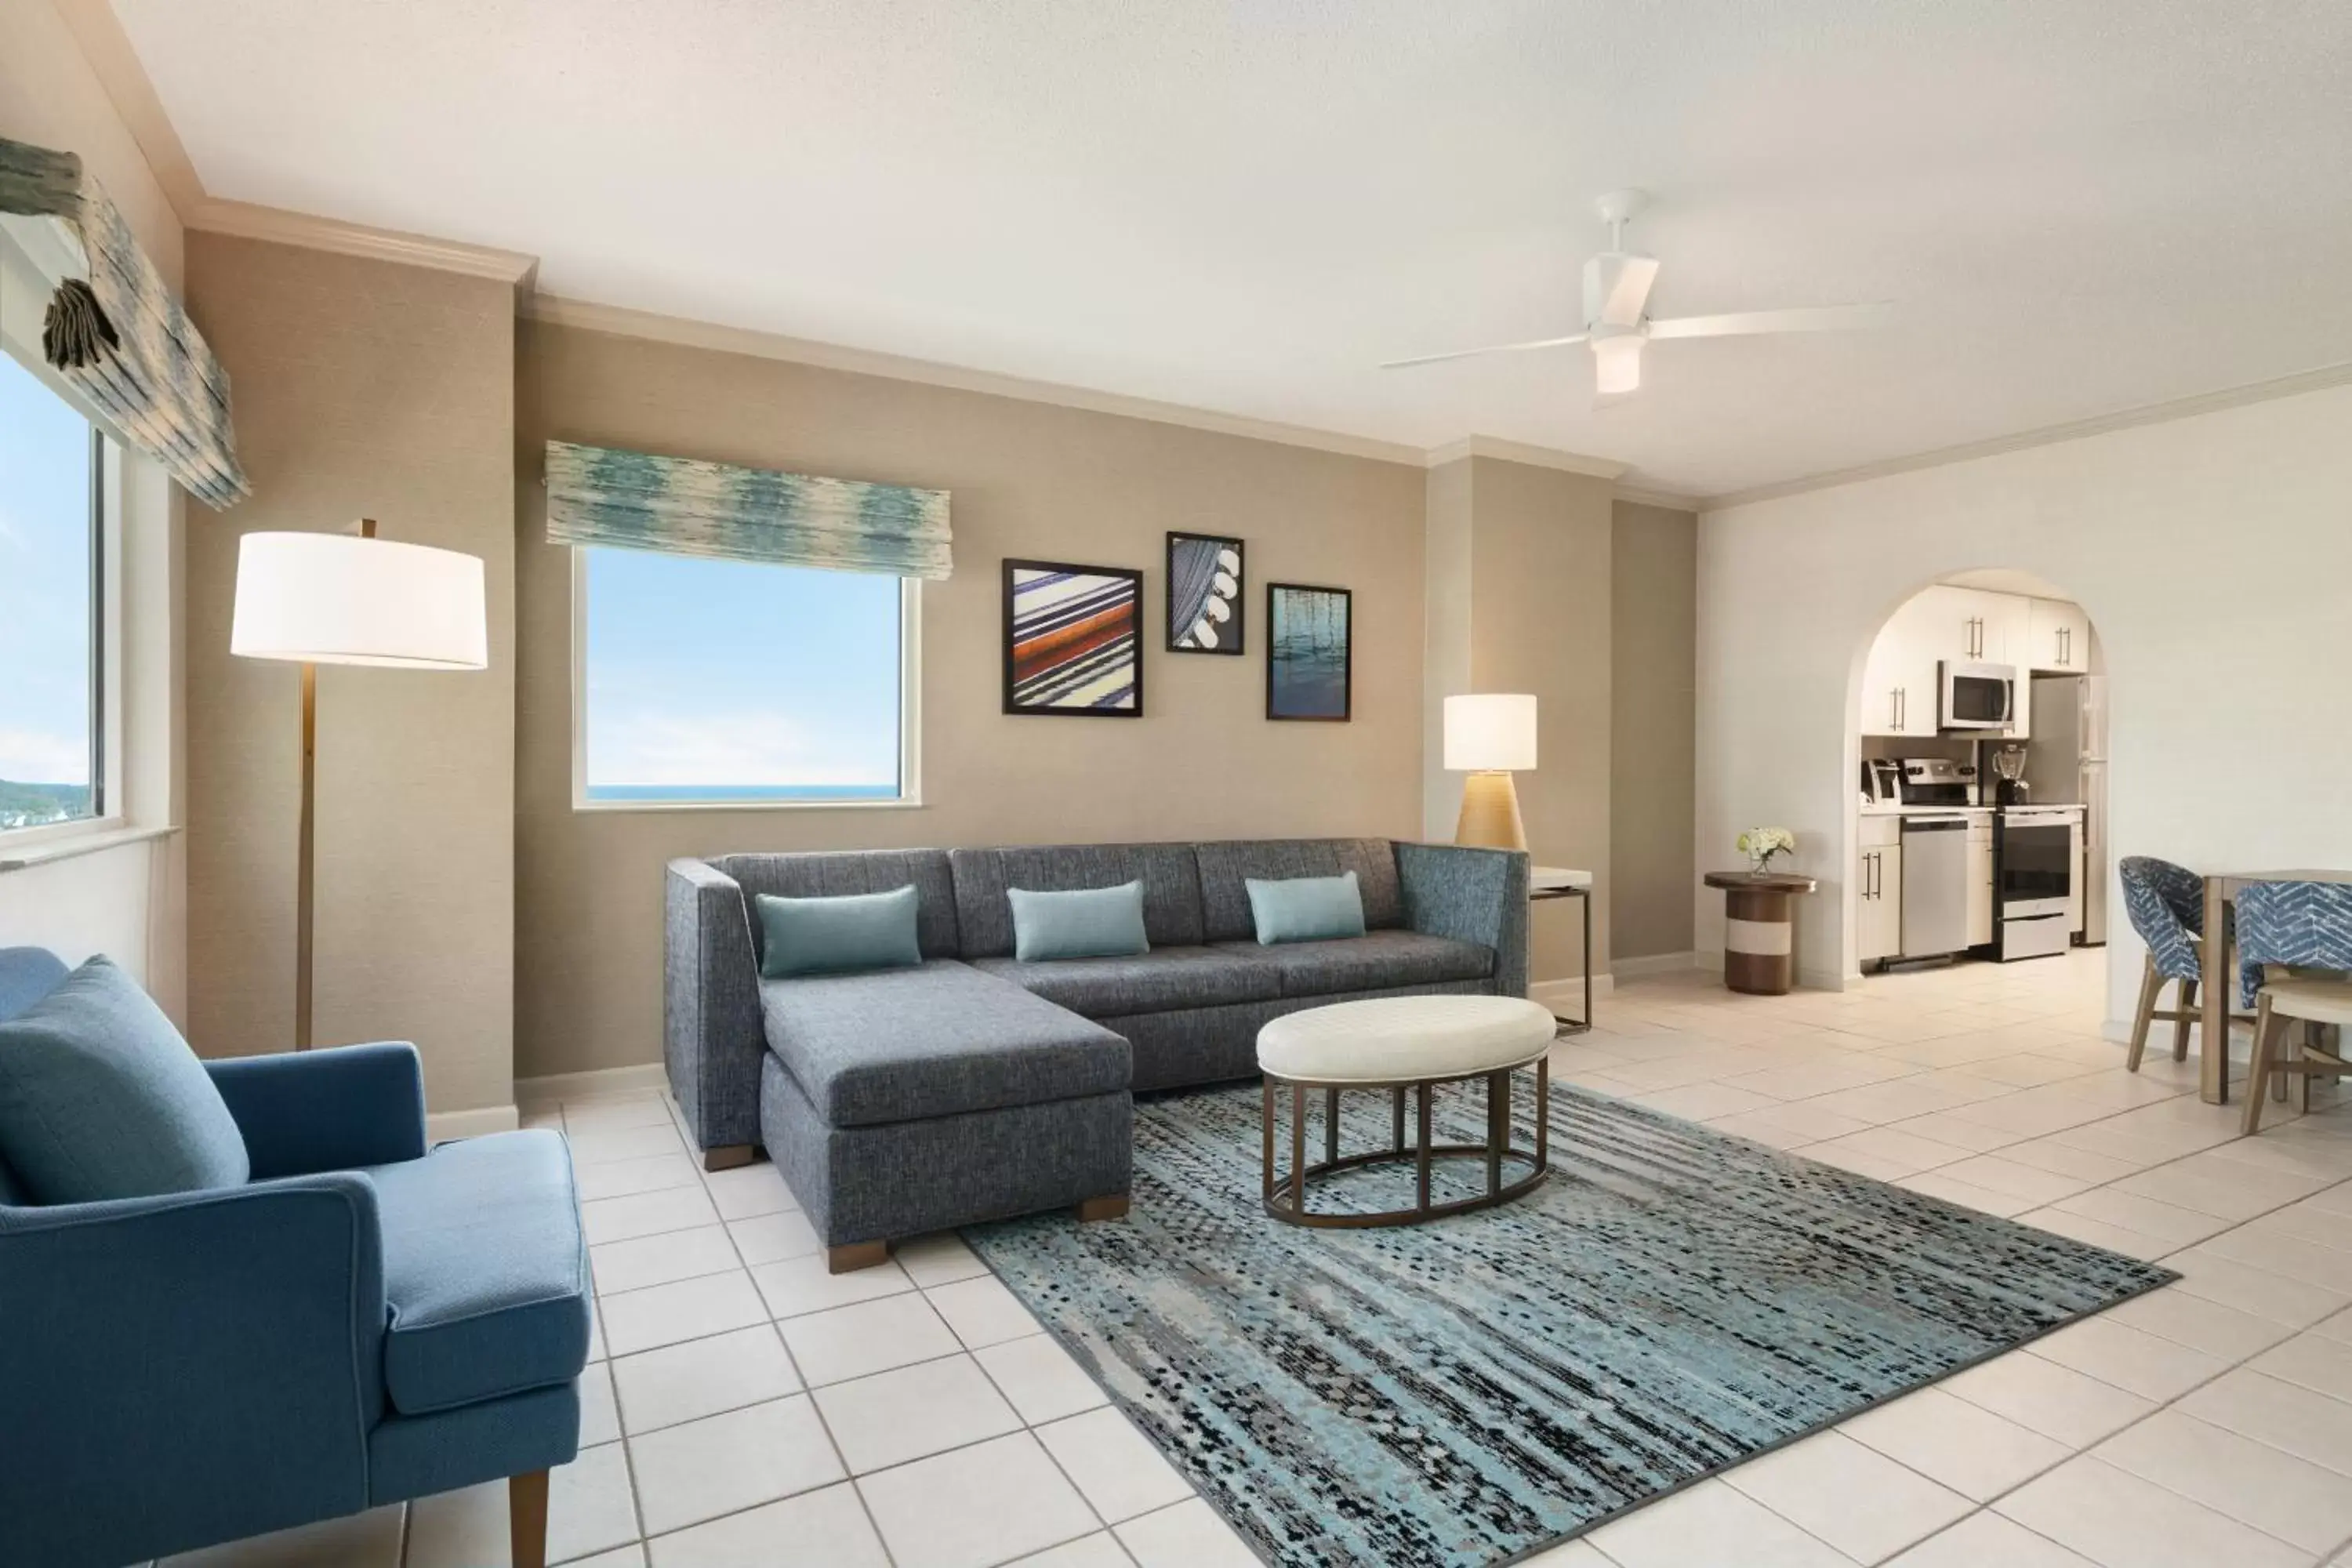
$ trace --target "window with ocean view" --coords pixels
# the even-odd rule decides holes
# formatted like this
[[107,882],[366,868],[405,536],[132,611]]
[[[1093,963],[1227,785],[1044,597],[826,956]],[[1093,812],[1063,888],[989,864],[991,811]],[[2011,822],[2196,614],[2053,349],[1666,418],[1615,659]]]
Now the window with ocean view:
[[898,577],[605,548],[579,551],[576,609],[580,616],[580,801],[596,806],[891,802],[914,795],[907,740],[914,584]]
[[29,369],[0,353],[0,833],[86,820],[103,813],[99,635],[100,444],[89,423]]

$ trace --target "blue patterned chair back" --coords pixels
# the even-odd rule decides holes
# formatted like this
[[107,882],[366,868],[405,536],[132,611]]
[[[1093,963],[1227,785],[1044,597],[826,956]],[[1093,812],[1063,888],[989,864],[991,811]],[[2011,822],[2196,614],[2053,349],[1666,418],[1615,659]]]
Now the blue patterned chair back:
[[2204,884],[2202,877],[2179,865],[2154,857],[2126,857],[2118,867],[2126,911],[2132,926],[2147,946],[2159,973],[2170,979],[2192,981],[2200,978],[2200,965],[2197,939],[2202,932]]
[[2235,898],[2235,931],[2241,963],[2243,1000],[2251,1005],[2269,965],[2302,967],[2352,973],[2352,884],[2287,881],[2255,883],[2243,888]]

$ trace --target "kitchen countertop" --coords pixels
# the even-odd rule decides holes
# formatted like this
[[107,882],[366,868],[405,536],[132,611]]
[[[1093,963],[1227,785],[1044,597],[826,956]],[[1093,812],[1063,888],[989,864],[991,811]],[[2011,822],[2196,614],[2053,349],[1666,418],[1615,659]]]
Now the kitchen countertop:
[[1871,803],[1861,805],[1860,814],[1865,816],[1895,816],[1958,814],[1988,820],[2001,811],[2012,809],[2038,812],[2067,812],[2081,814],[2086,808],[2078,803],[2028,804],[2019,807],[2001,807],[1990,805],[1949,806],[1946,805],[1908,805]]

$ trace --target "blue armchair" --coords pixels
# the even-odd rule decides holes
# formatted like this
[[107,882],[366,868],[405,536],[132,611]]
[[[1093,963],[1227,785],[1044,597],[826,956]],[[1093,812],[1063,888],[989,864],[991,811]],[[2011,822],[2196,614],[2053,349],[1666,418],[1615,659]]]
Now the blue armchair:
[[[494,1135],[427,1150],[420,1063],[412,1045],[377,1044],[205,1063],[246,1141],[252,1177],[246,1186],[87,1204],[37,1205],[0,1165],[0,1522],[6,1561],[104,1568],[507,1477],[515,1565],[540,1568],[544,1557],[548,1469],[575,1457],[589,1324],[587,1267],[567,1148],[551,1131]],[[41,949],[0,949],[0,1018],[14,1017],[63,979],[66,966]]]

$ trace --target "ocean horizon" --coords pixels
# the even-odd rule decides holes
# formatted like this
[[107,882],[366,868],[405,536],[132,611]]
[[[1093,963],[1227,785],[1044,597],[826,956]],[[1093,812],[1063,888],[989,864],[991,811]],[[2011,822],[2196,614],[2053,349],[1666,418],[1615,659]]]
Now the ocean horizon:
[[800,785],[738,785],[590,784],[584,792],[589,801],[733,802],[756,802],[798,800],[891,800],[899,797],[898,784],[893,782],[862,784]]

